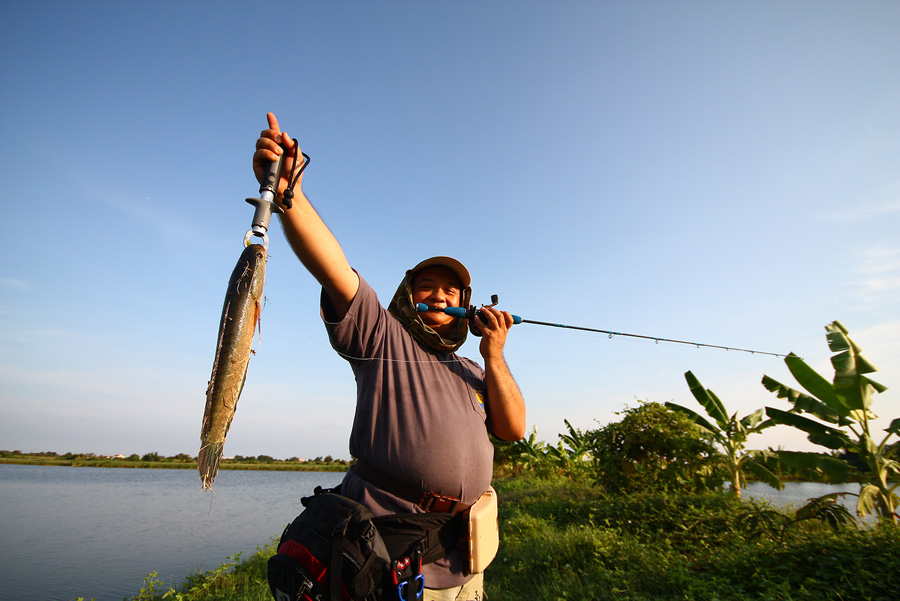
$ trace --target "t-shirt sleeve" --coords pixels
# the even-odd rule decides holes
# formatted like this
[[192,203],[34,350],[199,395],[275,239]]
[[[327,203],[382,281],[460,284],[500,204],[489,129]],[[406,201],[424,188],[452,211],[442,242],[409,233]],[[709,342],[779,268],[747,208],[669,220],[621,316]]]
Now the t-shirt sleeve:
[[338,321],[334,321],[334,310],[331,300],[323,289],[320,296],[321,315],[332,346],[336,351],[350,361],[354,358],[368,359],[377,355],[384,328],[384,321],[390,316],[380,303],[375,292],[360,275],[358,289],[345,316]]

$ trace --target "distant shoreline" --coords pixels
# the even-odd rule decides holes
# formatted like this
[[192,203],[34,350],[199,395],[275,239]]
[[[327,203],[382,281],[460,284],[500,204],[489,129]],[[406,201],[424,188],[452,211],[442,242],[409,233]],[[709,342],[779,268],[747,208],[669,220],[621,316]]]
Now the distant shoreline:
[[[197,462],[163,461],[137,461],[100,458],[80,458],[68,459],[57,457],[0,457],[0,464],[45,466],[76,467],[142,469],[197,469]],[[235,462],[228,460],[223,460],[219,467],[220,470],[271,471],[302,471],[325,472],[346,472],[349,466],[343,463],[318,463],[300,462],[291,463],[281,462],[268,463],[246,462]]]

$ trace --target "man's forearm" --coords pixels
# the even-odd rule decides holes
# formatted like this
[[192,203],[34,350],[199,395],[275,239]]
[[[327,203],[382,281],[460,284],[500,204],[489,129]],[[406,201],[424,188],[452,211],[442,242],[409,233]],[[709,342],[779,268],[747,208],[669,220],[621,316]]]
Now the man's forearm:
[[509,441],[520,440],[525,436],[526,424],[526,415],[525,404],[521,392],[510,371],[505,361],[502,357],[486,361],[485,372],[485,378],[488,400],[487,407],[492,433],[500,439]]

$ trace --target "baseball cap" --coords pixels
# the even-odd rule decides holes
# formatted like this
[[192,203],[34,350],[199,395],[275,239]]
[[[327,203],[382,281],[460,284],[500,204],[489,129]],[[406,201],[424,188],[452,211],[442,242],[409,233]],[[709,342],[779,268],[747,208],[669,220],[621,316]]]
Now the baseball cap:
[[442,266],[447,268],[454,272],[459,279],[463,288],[469,287],[471,283],[471,278],[469,273],[465,266],[459,261],[451,257],[445,256],[435,256],[421,262],[410,270],[413,274],[425,268],[433,266]]

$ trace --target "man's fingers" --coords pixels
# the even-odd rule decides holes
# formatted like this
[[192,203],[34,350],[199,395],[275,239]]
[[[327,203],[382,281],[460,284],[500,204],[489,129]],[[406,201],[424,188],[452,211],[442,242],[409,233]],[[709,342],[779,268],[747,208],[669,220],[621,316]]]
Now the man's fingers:
[[484,307],[476,314],[481,322],[488,328],[498,327],[502,327],[508,330],[513,324],[513,319],[510,313],[501,311],[497,309],[489,307]]
[[282,143],[284,150],[288,151],[288,157],[294,149],[295,144],[293,138],[291,138],[287,132],[283,132],[281,137],[282,139]]
[[282,154],[283,150],[279,144],[270,138],[266,137],[260,137],[257,141],[256,145],[257,151],[254,156],[254,160],[273,161],[277,160],[278,156]]
[[487,326],[490,326],[492,323],[497,321],[496,317],[493,313],[490,307],[484,307],[476,313],[482,323]]
[[256,148],[259,150],[268,150],[272,152],[280,152],[281,148],[277,141],[265,135],[269,131],[267,130],[261,133],[263,134],[258,139],[256,143]]
[[278,123],[276,116],[272,113],[268,111],[267,117],[269,128],[279,134],[282,133]]

